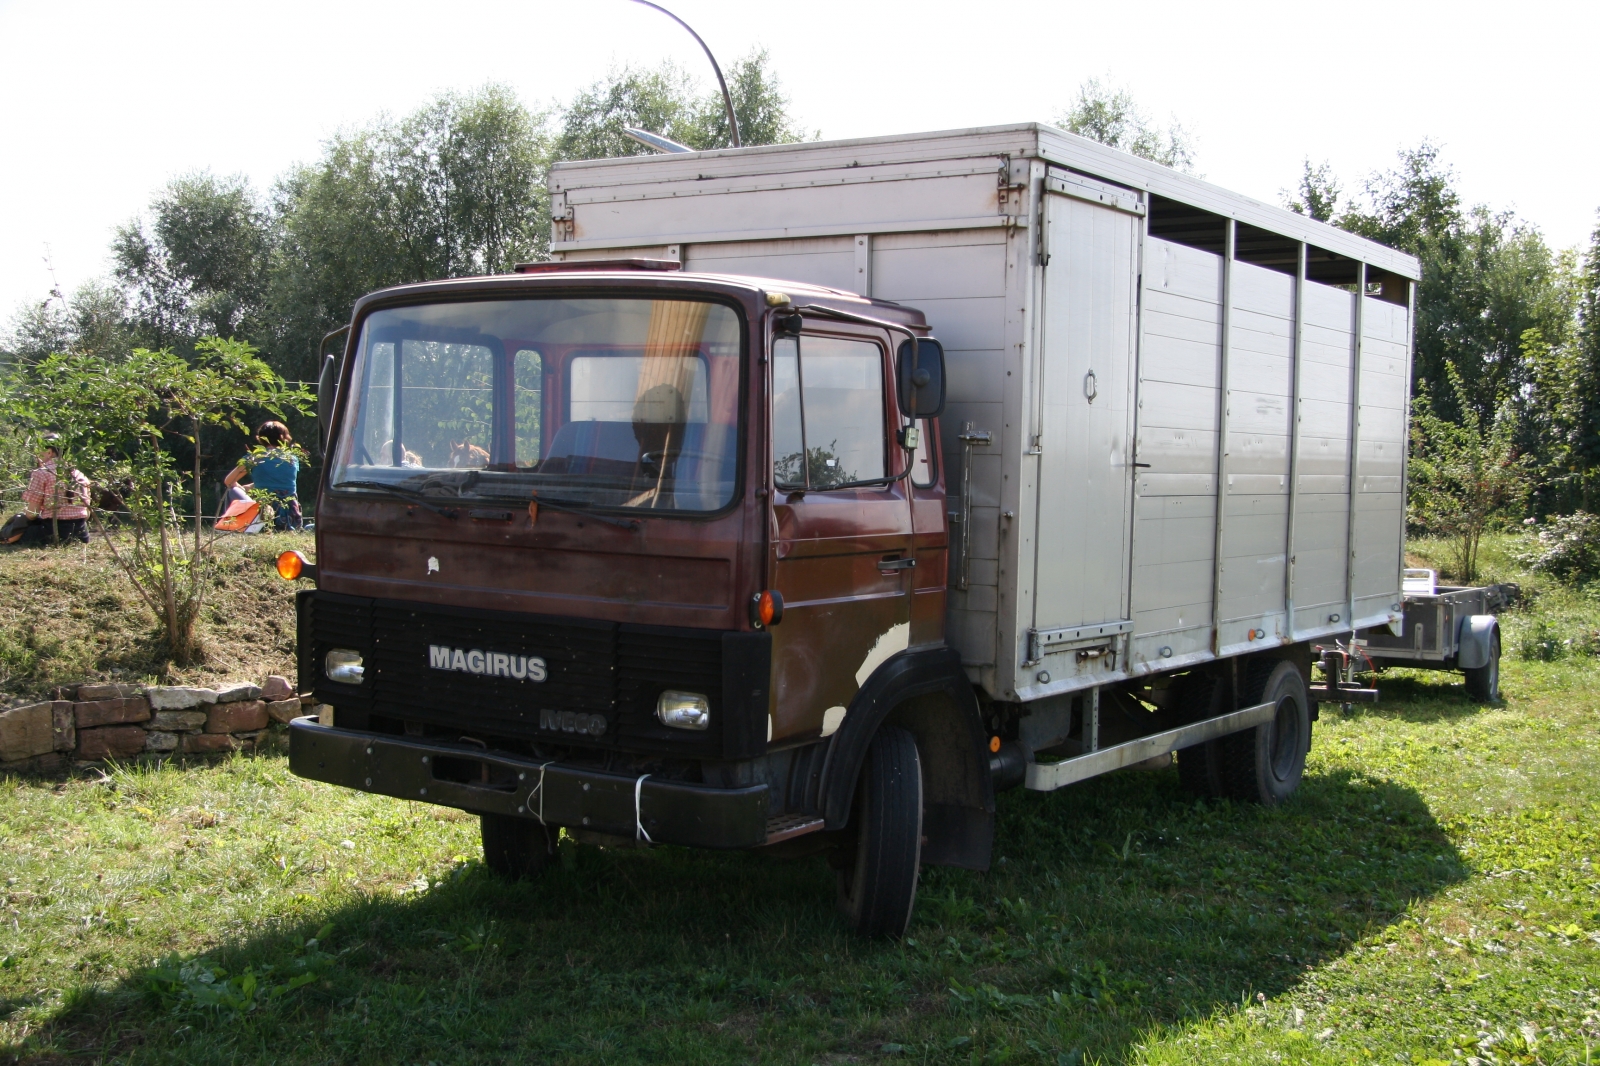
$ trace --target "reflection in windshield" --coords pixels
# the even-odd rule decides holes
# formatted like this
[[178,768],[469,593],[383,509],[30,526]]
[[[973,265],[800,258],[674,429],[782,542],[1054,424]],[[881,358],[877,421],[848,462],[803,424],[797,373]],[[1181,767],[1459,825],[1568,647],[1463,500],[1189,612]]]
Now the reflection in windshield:
[[376,482],[432,496],[531,499],[536,495],[597,507],[714,511],[731,503],[737,474],[738,402],[741,346],[738,315],[726,306],[696,300],[528,299],[416,305],[374,312],[364,324],[352,380],[354,396],[335,455],[331,484]]

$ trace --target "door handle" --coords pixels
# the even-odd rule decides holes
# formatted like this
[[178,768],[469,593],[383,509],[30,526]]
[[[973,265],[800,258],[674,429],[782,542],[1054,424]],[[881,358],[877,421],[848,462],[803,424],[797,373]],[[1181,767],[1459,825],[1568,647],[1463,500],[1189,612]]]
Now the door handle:
[[879,561],[878,568],[882,573],[889,573],[916,567],[916,560],[912,557],[887,557]]

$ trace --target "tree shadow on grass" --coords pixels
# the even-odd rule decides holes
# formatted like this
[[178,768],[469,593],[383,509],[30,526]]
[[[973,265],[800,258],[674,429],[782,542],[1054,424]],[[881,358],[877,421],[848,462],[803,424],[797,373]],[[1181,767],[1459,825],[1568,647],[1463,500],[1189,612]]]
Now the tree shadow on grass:
[[[594,849],[563,842],[560,864],[537,884],[503,885],[472,860],[418,893],[370,896],[262,927],[158,974],[143,971],[96,995],[79,995],[11,1053],[25,1061],[89,1055],[135,1062],[750,1062],[874,1061],[900,1053],[927,1062],[1124,1060],[1151,1028],[1205,1017],[1260,992],[1272,997],[1468,871],[1415,791],[1345,773],[1313,776],[1293,800],[1276,809],[1188,799],[1169,771],[1113,775],[1047,795],[1013,792],[1001,797],[996,867],[988,874],[927,870],[911,935],[901,944],[865,943],[850,936],[832,912],[832,875],[819,858],[782,862],[750,854]],[[241,982],[248,971],[257,977],[242,1006],[201,1006],[204,984]],[[274,995],[305,972],[312,978]]]

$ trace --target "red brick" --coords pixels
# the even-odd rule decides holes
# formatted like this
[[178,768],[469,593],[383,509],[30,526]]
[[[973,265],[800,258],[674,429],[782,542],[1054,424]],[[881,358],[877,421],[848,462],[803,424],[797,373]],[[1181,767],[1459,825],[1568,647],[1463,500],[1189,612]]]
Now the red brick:
[[130,684],[111,683],[101,684],[84,684],[77,687],[76,700],[86,702],[126,698],[143,695],[142,686]]
[[266,704],[260,700],[245,700],[222,704],[217,704],[207,708],[206,733],[235,733],[255,731],[266,728],[269,722]]
[[235,750],[239,743],[233,737],[225,733],[189,734],[183,738],[182,751],[189,753],[215,753]]
[[106,725],[131,723],[147,721],[151,715],[148,701],[142,697],[132,697],[75,703],[75,715],[77,728],[82,729]]
[[143,751],[146,743],[146,730],[135,725],[119,725],[77,731],[77,757],[86,760],[96,760],[114,757],[125,757],[135,755]]

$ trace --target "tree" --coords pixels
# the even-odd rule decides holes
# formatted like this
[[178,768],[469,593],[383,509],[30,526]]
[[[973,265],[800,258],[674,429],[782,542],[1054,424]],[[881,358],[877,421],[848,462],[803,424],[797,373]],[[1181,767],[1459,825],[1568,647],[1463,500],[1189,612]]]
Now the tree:
[[1285,195],[1285,207],[1320,222],[1334,222],[1339,212],[1339,201],[1342,191],[1331,170],[1330,164],[1326,161],[1313,168],[1308,157],[1304,162],[1302,178],[1294,195]]
[[1408,487],[1408,522],[1416,532],[1448,538],[1453,543],[1450,559],[1454,575],[1461,584],[1472,584],[1477,575],[1477,556],[1482,535],[1497,523],[1518,519],[1529,492],[1528,460],[1517,448],[1517,414],[1508,397],[1502,395],[1489,418],[1484,418],[1466,395],[1466,384],[1451,363],[1444,367],[1448,385],[1458,396],[1459,421],[1450,421],[1436,414],[1425,382],[1414,397]]
[[273,198],[279,238],[272,259],[266,303],[276,323],[272,360],[289,378],[314,378],[316,347],[324,333],[347,322],[354,301],[371,290],[406,282],[507,271],[520,261],[541,257],[549,240],[549,212],[544,177],[549,155],[545,116],[526,109],[508,89],[491,85],[471,95],[445,94],[400,121],[381,120],[367,129],[333,139],[317,164],[297,168],[279,182]]
[[[244,432],[246,411],[264,409],[282,417],[292,411],[309,412],[314,396],[302,388],[291,389],[243,342],[203,337],[190,360],[165,350],[136,349],[123,360],[109,361],[89,354],[55,354],[20,371],[0,400],[6,420],[34,439],[45,430],[58,431],[61,457],[95,481],[120,483],[132,524],[121,549],[115,537],[107,541],[126,576],[163,630],[171,653],[179,662],[191,662],[200,650],[195,627],[210,579],[213,541],[206,535],[201,489],[201,434],[204,427],[230,427]],[[181,441],[192,460],[191,470],[180,474],[173,446]],[[192,538],[183,527],[192,520]]]
[[189,346],[198,336],[262,335],[269,252],[273,243],[271,219],[245,177],[221,178],[202,172],[172,180],[152,201],[150,225],[138,218],[120,227],[113,241],[114,273],[132,297],[135,318],[147,344]]
[[34,363],[54,353],[77,352],[109,358],[119,357],[130,350],[132,329],[124,295],[114,284],[92,279],[80,286],[70,300],[56,296],[37,304],[24,305],[14,316],[8,335],[0,344],[0,363]]
[[1163,128],[1152,122],[1126,89],[1090,78],[1081,84],[1074,103],[1055,118],[1056,124],[1069,131],[1100,143],[1181,171],[1192,171],[1195,158],[1193,138],[1177,121]]
[[[641,71],[626,67],[581,91],[561,113],[561,130],[554,143],[552,157],[556,160],[606,158],[653,154],[653,150],[634,141],[623,132],[625,126],[653,131],[699,151],[731,147],[732,141],[720,89],[702,90],[700,84],[670,61],[653,70]],[[736,62],[726,73],[743,146],[799,142],[804,136],[789,112],[789,101],[771,68],[767,51],[759,48]]]

